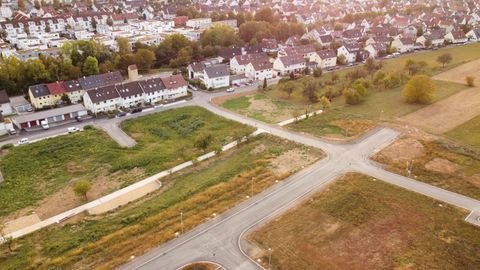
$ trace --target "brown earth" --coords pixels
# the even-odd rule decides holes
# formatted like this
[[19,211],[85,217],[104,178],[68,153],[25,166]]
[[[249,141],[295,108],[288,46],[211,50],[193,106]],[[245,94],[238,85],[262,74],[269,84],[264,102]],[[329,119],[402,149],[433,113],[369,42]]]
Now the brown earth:
[[276,176],[281,176],[292,172],[293,170],[298,169],[309,164],[317,158],[313,155],[310,155],[304,152],[299,149],[294,149],[286,152],[277,157],[271,161],[272,171]]
[[211,102],[215,105],[219,106],[223,103],[229,100],[244,96],[247,96],[255,94],[258,91],[256,90],[251,90],[253,91],[249,91],[238,93],[232,94],[224,96],[216,97],[211,100]]
[[382,155],[394,162],[405,162],[410,161],[424,154],[424,146],[417,140],[408,136],[407,138],[402,138],[396,141],[388,147],[383,149],[379,154]]
[[429,170],[434,172],[445,173],[451,174],[456,172],[461,168],[457,164],[453,163],[446,159],[438,158],[434,158],[434,159],[425,164],[425,168]]

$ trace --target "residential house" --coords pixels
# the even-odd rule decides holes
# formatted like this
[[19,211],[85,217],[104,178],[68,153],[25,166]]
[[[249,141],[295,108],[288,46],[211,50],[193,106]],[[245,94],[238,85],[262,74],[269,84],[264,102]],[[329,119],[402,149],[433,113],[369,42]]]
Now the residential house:
[[71,81],[66,81],[64,82],[66,93],[72,103],[78,103],[82,101],[84,93],[85,92],[81,86],[78,80],[69,80]]
[[86,92],[83,97],[83,101],[86,108],[90,111],[95,114],[102,112],[115,111],[121,103],[121,98],[119,94],[116,89],[115,85],[110,85],[99,88],[92,89]]
[[365,47],[365,52],[366,50],[369,54],[369,57],[372,58],[382,57],[382,56],[386,55],[387,47],[384,43],[372,43],[374,44],[370,44]]
[[310,63],[311,62],[317,63],[318,67],[323,68],[323,69],[330,68],[336,66],[337,62],[337,55],[335,51],[333,50],[322,50],[314,53],[309,59]]
[[227,65],[223,64],[216,64],[218,65],[214,65],[205,67],[204,72],[202,79],[203,82],[208,89],[211,88],[213,89],[225,87],[229,86],[230,83],[229,78],[229,73]]
[[[161,80],[166,89],[166,93],[163,95],[163,99],[174,99],[182,97],[187,95],[188,94],[187,90],[187,86],[188,84],[185,80],[182,75],[178,74],[177,75],[173,75],[168,77],[162,77]],[[226,66],[223,68],[226,70]],[[227,75],[227,81],[229,80]],[[220,82],[220,80],[215,82]],[[227,74],[228,74],[228,70],[227,69]]]
[[356,62],[357,56],[358,52],[359,54],[360,49],[359,45],[356,43],[345,43],[347,44],[343,45],[337,49],[337,59],[338,61],[338,57],[343,56],[345,59],[346,63],[352,63]]
[[54,102],[51,96],[46,84],[38,84],[36,85],[30,86],[28,92],[30,100],[34,108],[40,109],[41,108],[54,105]]
[[245,73],[245,69],[248,64],[254,60],[269,61],[269,57],[264,53],[259,53],[255,54],[250,54],[240,55],[236,56],[231,59],[230,60],[230,70],[235,74],[240,74]]
[[448,33],[444,36],[445,40],[454,44],[464,43],[468,41],[468,39],[464,32],[461,30],[455,30]]
[[187,66],[187,68],[188,78],[192,80],[196,79],[200,79],[203,75],[204,74],[205,64],[202,62],[195,62]]
[[10,100],[6,91],[7,90],[0,90],[0,115],[4,115],[3,116],[12,114],[13,112]]
[[403,53],[407,52],[412,51],[414,50],[414,46],[416,42],[416,39],[409,37],[398,37],[394,39],[391,44],[392,47],[396,48],[397,52]]
[[186,22],[186,26],[189,27],[196,29],[199,29],[203,30],[209,28],[212,24],[212,19],[210,18],[198,18],[194,19],[190,19]]
[[273,64],[267,59],[254,59],[248,64],[247,65],[245,69],[245,74],[247,78],[254,81],[267,79],[267,80],[272,78],[273,76]]
[[55,104],[60,103],[63,95],[66,95],[66,89],[64,83],[62,82],[56,81],[58,82],[55,82],[47,84],[47,88],[50,94],[52,102]]
[[143,103],[144,103],[145,99],[144,93],[140,84],[139,83],[134,81],[135,82],[131,82],[114,85],[117,91],[120,96],[120,102],[119,106],[122,108],[128,108],[132,107],[139,106]]
[[474,28],[470,30],[466,35],[469,40],[474,41],[480,41],[480,28]]
[[293,72],[294,73],[302,72],[305,68],[306,66],[306,62],[304,56],[300,54],[292,54],[294,55],[290,55],[277,57],[273,63],[273,68],[275,72],[279,75],[286,75]]
[[149,79],[141,81],[139,83],[143,90],[145,94],[145,101],[148,103],[155,103],[162,100],[167,99],[166,88],[161,79],[159,78],[155,78],[153,79]]
[[304,58],[310,58],[311,55],[315,53],[315,48],[313,45],[309,44],[307,45],[303,45],[291,47],[288,47],[280,51],[279,51],[278,55],[281,56],[300,55]]

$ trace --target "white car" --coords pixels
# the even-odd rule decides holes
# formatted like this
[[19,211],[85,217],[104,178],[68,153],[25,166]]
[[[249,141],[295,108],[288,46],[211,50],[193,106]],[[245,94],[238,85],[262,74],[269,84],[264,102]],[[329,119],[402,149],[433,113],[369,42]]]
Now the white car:
[[68,133],[75,133],[79,131],[80,131],[80,129],[76,127],[71,127],[67,128]]
[[30,142],[28,138],[23,138],[18,141],[18,145],[20,145],[29,144]]
[[230,88],[229,88],[225,91],[228,92],[232,92],[236,90],[232,87]]

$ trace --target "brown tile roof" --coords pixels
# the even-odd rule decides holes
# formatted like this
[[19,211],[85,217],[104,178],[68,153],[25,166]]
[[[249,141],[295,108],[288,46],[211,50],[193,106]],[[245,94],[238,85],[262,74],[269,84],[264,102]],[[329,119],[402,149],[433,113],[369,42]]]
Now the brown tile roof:
[[60,82],[58,81],[53,83],[47,84],[47,88],[48,88],[50,94],[55,95],[57,95],[62,94],[66,92],[66,88],[63,82]]
[[187,82],[185,80],[182,75],[178,74],[177,75],[173,75],[168,77],[162,78],[161,79],[164,85],[167,89],[173,89],[178,88],[183,86],[187,86]]

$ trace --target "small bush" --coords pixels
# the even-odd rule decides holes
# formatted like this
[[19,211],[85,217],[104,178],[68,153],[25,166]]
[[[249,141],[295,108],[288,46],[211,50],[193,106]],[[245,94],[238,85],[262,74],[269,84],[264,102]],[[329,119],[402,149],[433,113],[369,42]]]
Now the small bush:
[[91,125],[87,125],[82,128],[85,130],[94,130],[94,127]]
[[10,143],[8,144],[6,144],[1,147],[1,149],[9,149],[13,147],[14,145]]
[[467,86],[472,87],[476,86],[475,85],[474,80],[475,82],[475,77],[471,76],[468,76],[465,78]]
[[361,101],[361,95],[354,89],[349,88],[349,89],[344,90],[344,93],[343,93],[345,100],[346,103],[351,105],[355,105],[360,103]]

